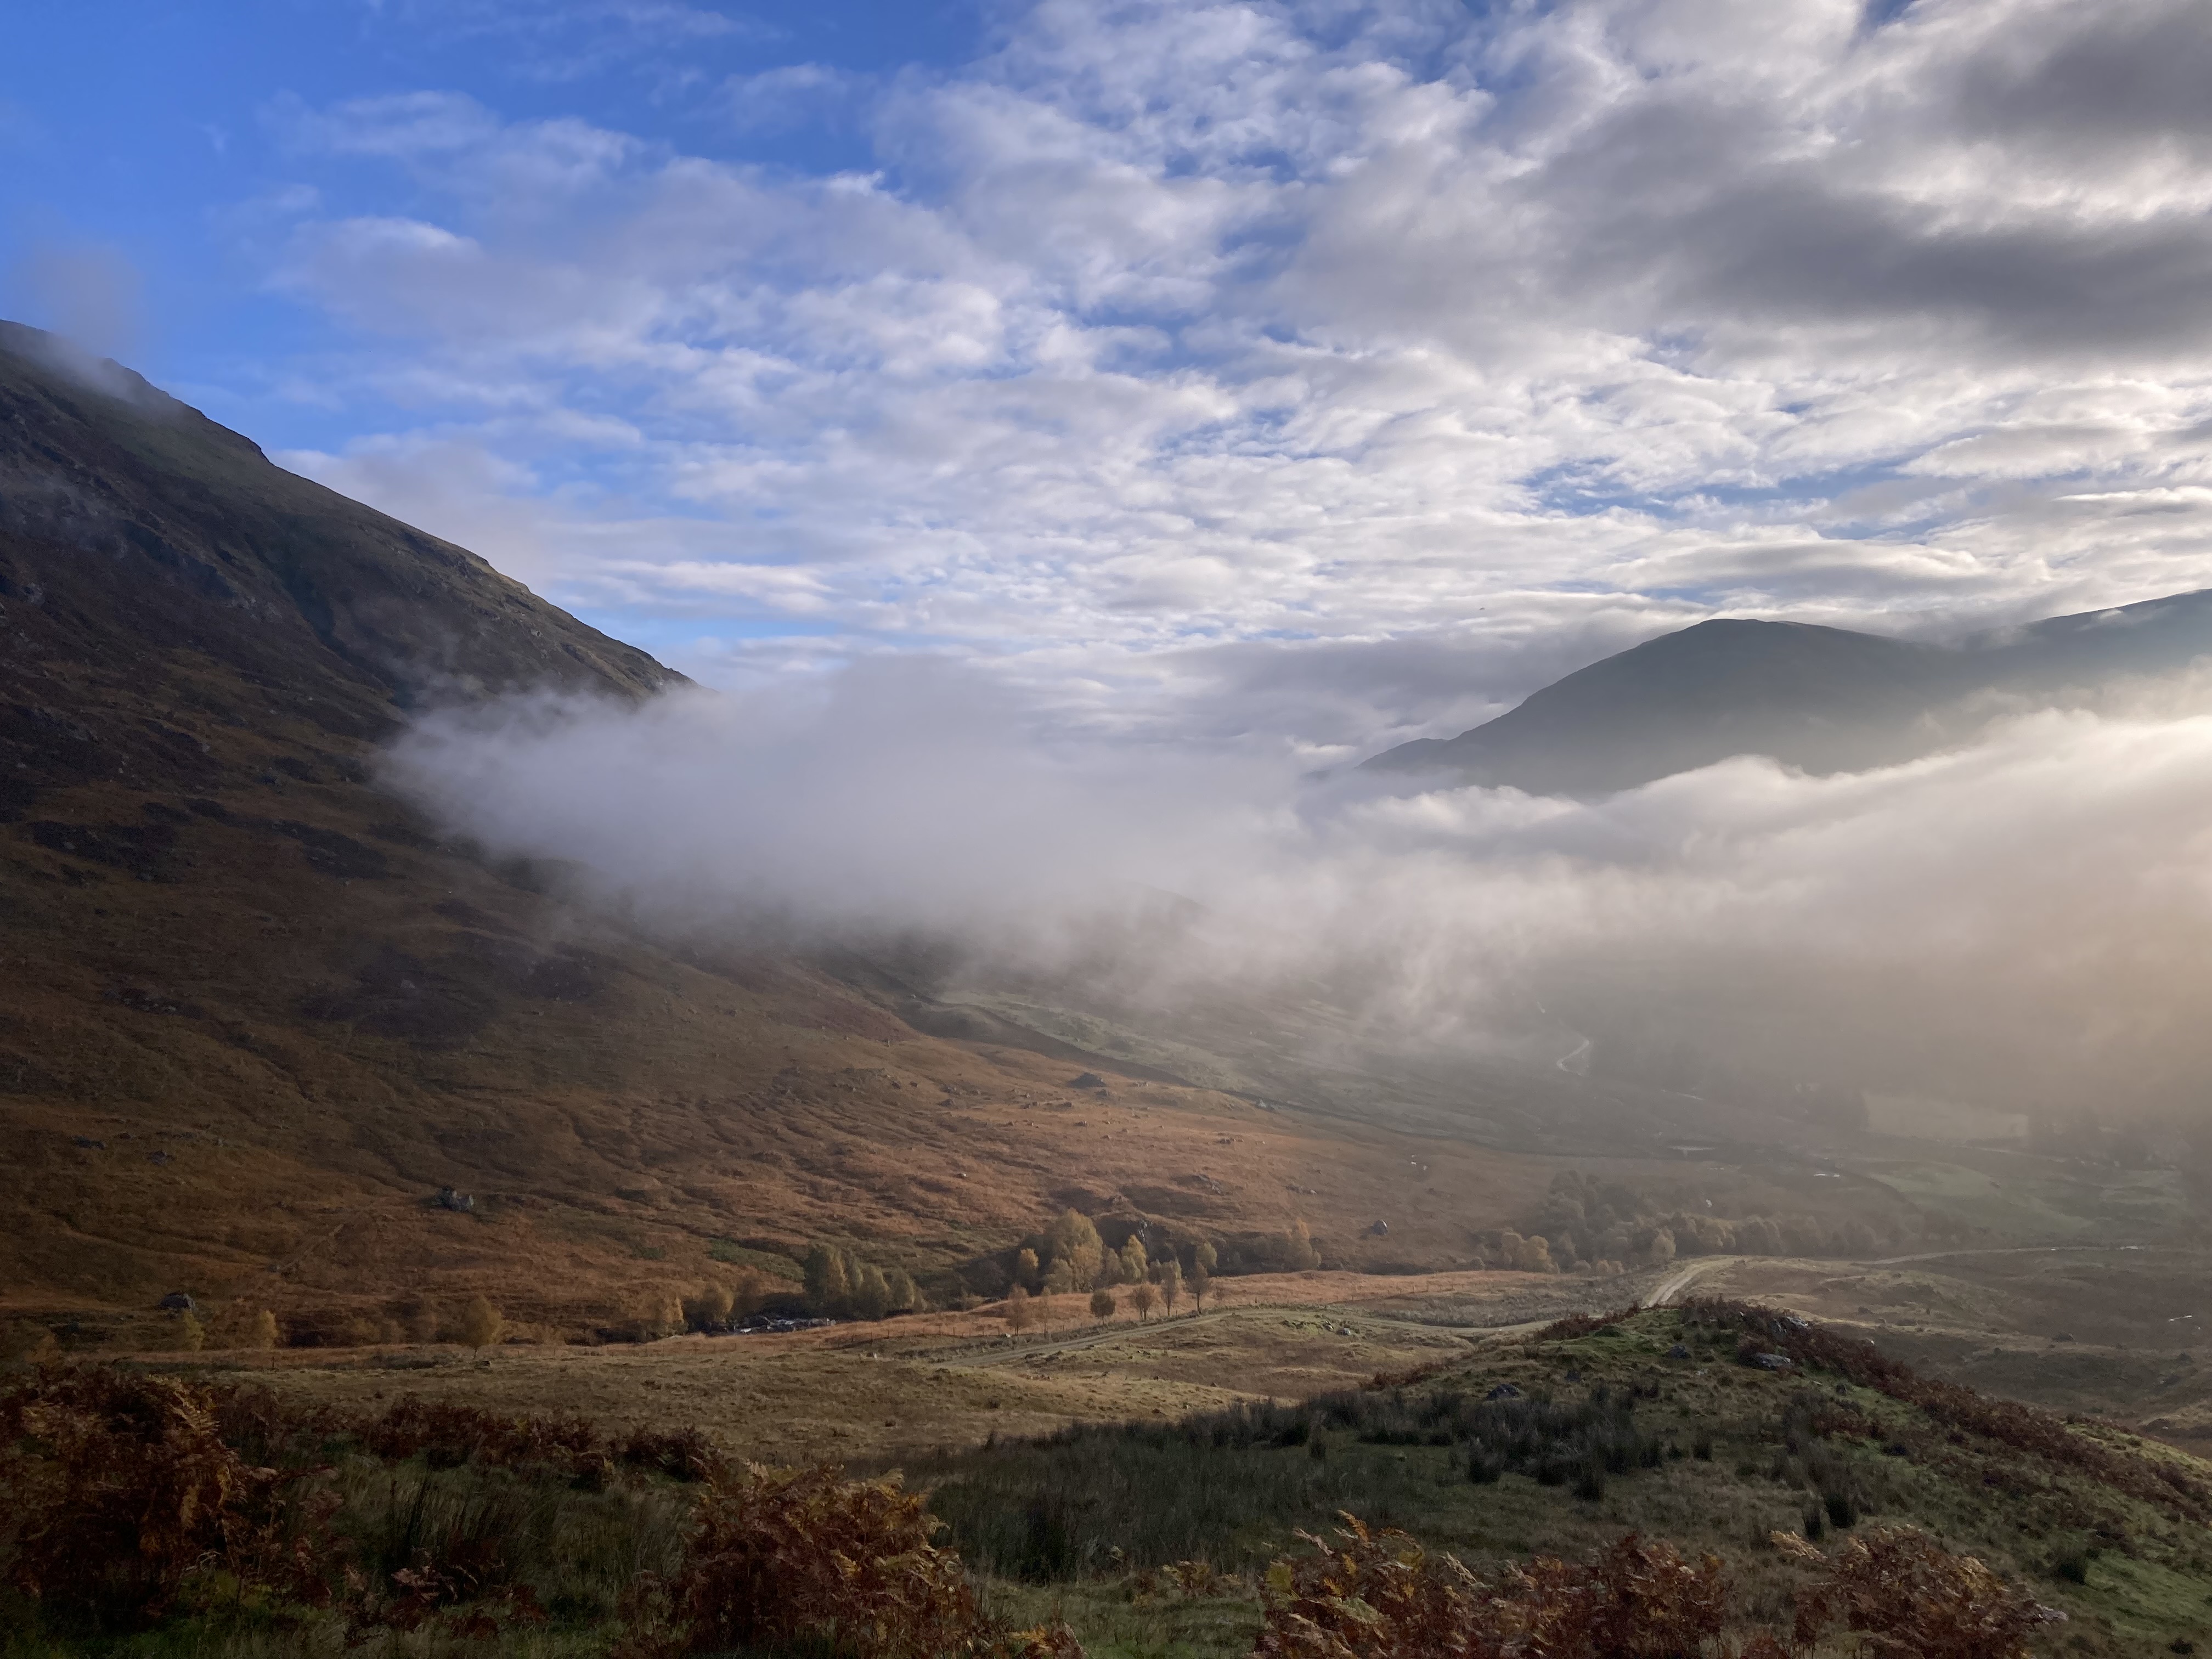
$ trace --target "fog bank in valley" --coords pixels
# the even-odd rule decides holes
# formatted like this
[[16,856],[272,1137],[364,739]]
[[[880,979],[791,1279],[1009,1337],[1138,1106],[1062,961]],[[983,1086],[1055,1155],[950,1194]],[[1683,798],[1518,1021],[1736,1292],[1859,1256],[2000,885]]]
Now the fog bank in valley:
[[2189,1114],[2212,1074],[2212,714],[2194,681],[2139,686],[2097,707],[2020,711],[1954,750],[1881,771],[1813,778],[1747,756],[1590,803],[1468,787],[1395,796],[1351,774],[1315,778],[1261,752],[1039,735],[1029,712],[971,670],[914,659],[858,667],[799,695],[670,695],[639,708],[530,700],[426,717],[391,756],[391,781],[442,820],[499,852],[572,861],[582,895],[661,933],[732,943],[938,941],[973,975],[1053,975],[1163,1008],[1210,996],[1326,998],[1379,1038],[1511,1045],[1537,1021],[1588,1034],[1618,1074],[1686,1050],[1730,1068],[1805,1084],[1919,1093],[2059,1116]]

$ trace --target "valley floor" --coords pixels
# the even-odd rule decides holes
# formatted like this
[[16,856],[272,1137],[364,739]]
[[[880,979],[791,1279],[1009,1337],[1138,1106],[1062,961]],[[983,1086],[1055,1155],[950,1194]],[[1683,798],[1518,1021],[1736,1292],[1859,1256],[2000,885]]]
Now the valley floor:
[[1071,1423],[1177,1416],[1251,1400],[1292,1400],[1465,1358],[1483,1340],[1528,1329],[1563,1315],[1633,1300],[1634,1292],[1585,1279],[1507,1273],[1461,1273],[1399,1277],[1320,1272],[1220,1279],[1202,1311],[1186,1302],[1176,1316],[1095,1322],[1072,1296],[1052,1324],[1013,1336],[994,1310],[936,1314],[786,1334],[681,1337],[643,1345],[508,1346],[481,1352],[447,1346],[280,1351],[185,1363],[173,1355],[145,1355],[141,1362],[189,1372],[243,1372],[291,1397],[357,1410],[407,1393],[504,1412],[578,1413],[614,1427],[700,1426],[731,1451],[773,1462],[830,1458],[868,1462],[1001,1437],[1046,1433]]
[[2212,1450],[2212,1356],[2200,1363],[2192,1346],[2212,1268],[2203,1251],[2038,1247],[1857,1262],[1710,1256],[1608,1280],[1490,1271],[1383,1276],[1327,1271],[1222,1279],[1201,1312],[1186,1300],[1174,1316],[1093,1322],[1076,1296],[1045,1309],[1053,1322],[1014,1336],[993,1307],[785,1334],[680,1337],[641,1346],[509,1346],[479,1352],[447,1346],[283,1350],[256,1355],[142,1355],[141,1363],[185,1371],[246,1371],[288,1395],[354,1408],[408,1393],[515,1412],[574,1413],[622,1427],[702,1426],[732,1451],[779,1462],[810,1457],[867,1462],[1085,1423],[1176,1415],[1245,1401],[1297,1399],[1463,1358],[1568,1313],[1718,1296],[1769,1302],[1863,1334],[1926,1371],[1995,1395],[2109,1419],[2194,1451]]

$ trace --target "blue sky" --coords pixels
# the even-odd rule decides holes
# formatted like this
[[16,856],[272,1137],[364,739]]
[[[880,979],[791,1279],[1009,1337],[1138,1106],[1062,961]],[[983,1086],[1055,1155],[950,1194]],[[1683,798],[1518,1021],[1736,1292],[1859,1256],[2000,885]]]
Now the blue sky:
[[578,613],[721,684],[795,684],[882,656],[952,657],[1081,720],[1265,738],[1321,758],[1471,721],[1577,662],[1717,611],[1909,630],[2002,622],[2211,585],[2212,47],[2189,0],[1022,0],[743,9],[665,0],[241,3],[37,7],[15,21],[0,82],[0,308],[121,356],[307,474],[470,546]]
[[[796,65],[829,65],[862,78],[951,67],[974,54],[984,35],[983,8],[974,3],[741,7],[732,5],[355,3],[353,0],[238,0],[189,7],[152,0],[83,0],[83,3],[27,9],[9,22],[9,67],[0,70],[0,230],[18,260],[33,246],[116,256],[130,306],[109,323],[114,348],[156,380],[201,388],[274,447],[342,441],[358,429],[359,416],[283,399],[253,399],[242,367],[343,346],[345,334],[324,314],[272,291],[240,234],[251,204],[309,179],[358,212],[406,214],[420,204],[408,181],[372,166],[325,172],[291,143],[294,112],[432,88],[463,93],[518,121],[577,114],[698,155],[816,173],[873,167],[870,144],[857,124],[822,110],[750,124],[729,118],[728,82]],[[1,291],[18,319],[64,325],[79,319],[19,266]]]

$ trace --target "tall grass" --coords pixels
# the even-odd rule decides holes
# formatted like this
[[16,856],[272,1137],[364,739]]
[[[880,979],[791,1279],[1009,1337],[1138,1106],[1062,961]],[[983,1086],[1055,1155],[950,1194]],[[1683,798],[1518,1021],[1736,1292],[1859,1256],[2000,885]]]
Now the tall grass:
[[[1450,1389],[1334,1393],[1294,1406],[1246,1405],[1169,1422],[1073,1427],[1036,1441],[999,1443],[923,1464],[915,1473],[932,1485],[932,1504],[966,1558],[999,1575],[1039,1583],[1195,1559],[1229,1570],[1261,1564],[1279,1549],[1290,1528],[1325,1527],[1341,1509],[1356,1508],[1382,1525],[1430,1505],[1438,1476],[1486,1484],[1510,1471],[1596,1498],[1609,1477],[1657,1465],[1665,1443],[1638,1428],[1633,1395],[1600,1389],[1571,1403],[1520,1397],[1491,1400]],[[1449,1448],[1450,1457],[1411,1462],[1370,1449]]]
[[679,1565],[690,1506],[690,1494],[654,1482],[582,1489],[572,1482],[496,1467],[465,1466],[443,1470],[356,1457],[335,1472],[338,1505],[332,1529],[349,1565],[368,1585],[390,1585],[402,1573],[451,1588],[446,1595],[453,1604],[495,1591],[520,1592],[555,1627],[590,1627],[617,1619],[628,1590],[642,1575],[668,1576]]

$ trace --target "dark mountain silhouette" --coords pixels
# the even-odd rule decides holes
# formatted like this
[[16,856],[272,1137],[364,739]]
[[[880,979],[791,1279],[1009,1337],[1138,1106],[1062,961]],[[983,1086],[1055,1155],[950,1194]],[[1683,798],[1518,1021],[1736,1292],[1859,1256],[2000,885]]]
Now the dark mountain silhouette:
[[1911,759],[1968,735],[1999,711],[2078,696],[2125,677],[2169,672],[2212,653],[2212,592],[2196,592],[2103,611],[2067,616],[1952,645],[1930,645],[1831,628],[1744,619],[1715,619],[1654,639],[1565,677],[1500,717],[1449,739],[1417,739],[1370,758],[1364,769],[1568,796],[1601,795],[1743,754],[1767,756],[1817,775],[1854,770]]

